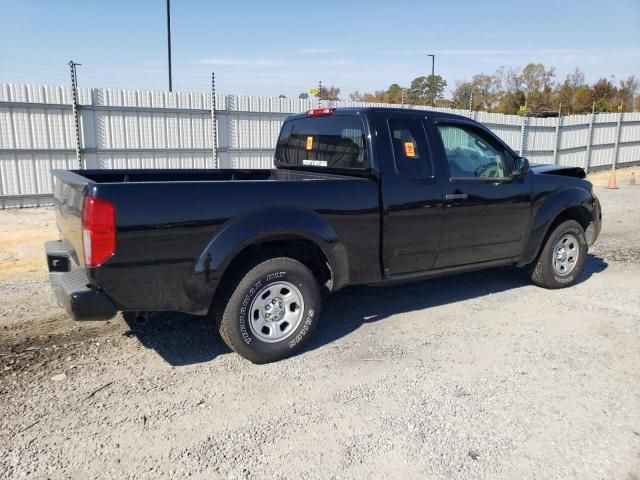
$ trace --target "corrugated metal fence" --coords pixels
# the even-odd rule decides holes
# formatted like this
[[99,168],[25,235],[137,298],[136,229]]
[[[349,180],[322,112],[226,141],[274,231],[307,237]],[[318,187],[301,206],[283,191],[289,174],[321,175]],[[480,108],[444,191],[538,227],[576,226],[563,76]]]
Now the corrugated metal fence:
[[[81,164],[85,168],[212,168],[217,165],[222,168],[270,168],[280,125],[288,115],[317,107],[317,100],[217,95],[215,113],[211,111],[211,94],[165,92],[80,88],[78,93]],[[2,84],[0,90],[0,207],[31,206],[50,203],[52,190],[51,169],[60,168],[77,169],[75,125],[72,107],[72,92],[70,87],[35,86]],[[464,110],[437,109],[471,117],[489,127],[513,148],[529,158],[532,163],[547,163],[591,168],[640,161],[640,113],[609,113],[542,119]],[[384,105],[340,101],[323,103],[338,106]],[[217,150],[212,140],[214,114],[217,127]]]

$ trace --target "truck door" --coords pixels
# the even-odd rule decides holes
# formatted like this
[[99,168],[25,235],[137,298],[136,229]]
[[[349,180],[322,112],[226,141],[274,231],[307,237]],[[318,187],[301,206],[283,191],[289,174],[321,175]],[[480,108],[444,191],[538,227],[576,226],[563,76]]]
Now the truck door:
[[518,256],[522,249],[530,218],[531,206],[530,175],[513,175],[514,155],[498,139],[475,123],[447,118],[435,119],[430,126],[434,147],[439,149],[438,157],[447,160],[442,162],[448,167],[447,179],[444,192],[445,209],[440,248],[434,268],[448,267],[509,258]]
[[375,114],[377,153],[382,174],[383,240],[382,256],[384,276],[389,277],[395,275],[426,271],[432,268],[437,254],[442,228],[442,187],[438,184],[435,166],[432,160],[432,150],[427,138],[424,116],[406,112],[382,113]]

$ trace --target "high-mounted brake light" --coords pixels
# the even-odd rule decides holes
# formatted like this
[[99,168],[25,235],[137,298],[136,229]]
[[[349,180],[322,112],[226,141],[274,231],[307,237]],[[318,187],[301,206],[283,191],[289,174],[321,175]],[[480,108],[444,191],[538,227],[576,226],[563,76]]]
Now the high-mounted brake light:
[[85,260],[85,265],[89,267],[95,267],[100,265],[114,254],[115,250],[116,237],[115,224],[115,208],[113,204],[106,200],[91,196],[87,196],[84,200],[82,215],[82,225],[83,241]]
[[307,116],[318,116],[329,115],[333,114],[333,113],[335,109],[331,108],[318,108],[320,109],[316,109],[308,110],[306,113]]

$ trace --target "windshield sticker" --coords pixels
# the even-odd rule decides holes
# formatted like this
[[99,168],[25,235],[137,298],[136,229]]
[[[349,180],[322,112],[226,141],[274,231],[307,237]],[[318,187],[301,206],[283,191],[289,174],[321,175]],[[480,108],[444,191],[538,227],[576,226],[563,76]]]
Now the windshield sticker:
[[313,148],[313,136],[307,136],[306,141],[306,150],[312,150]]
[[414,143],[412,142],[404,142],[404,146],[405,156],[407,157],[414,158],[416,157]]
[[310,166],[318,166],[327,167],[327,161],[313,160],[306,160],[306,159],[302,161],[303,165]]

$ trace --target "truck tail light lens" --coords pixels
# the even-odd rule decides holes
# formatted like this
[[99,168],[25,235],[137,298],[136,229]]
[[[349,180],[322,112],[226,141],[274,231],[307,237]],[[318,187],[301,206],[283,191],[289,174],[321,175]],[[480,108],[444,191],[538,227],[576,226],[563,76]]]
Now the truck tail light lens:
[[95,267],[100,265],[114,254],[116,241],[115,220],[115,208],[111,202],[92,196],[87,196],[84,200],[82,216],[82,221],[83,241],[85,260],[85,265],[89,267]]
[[316,109],[308,110],[306,113],[307,116],[321,116],[332,115],[335,109],[331,108],[318,108],[320,109]]

